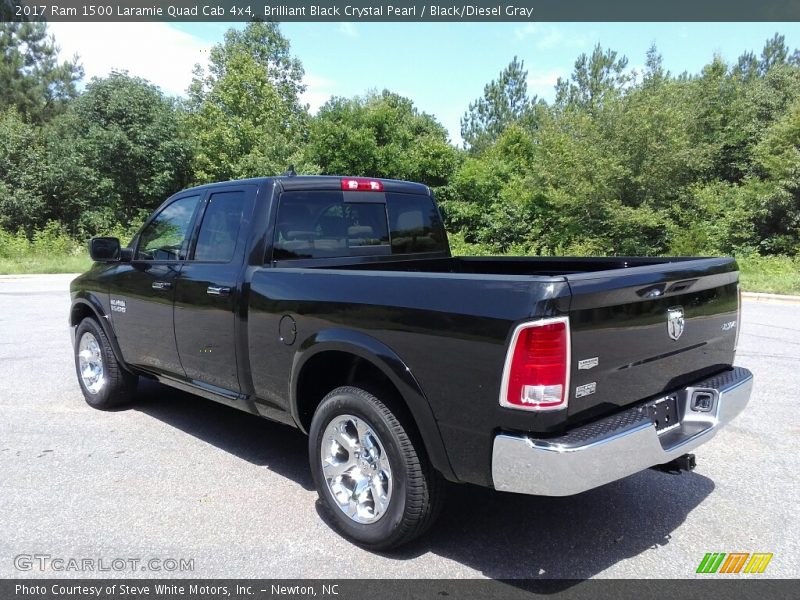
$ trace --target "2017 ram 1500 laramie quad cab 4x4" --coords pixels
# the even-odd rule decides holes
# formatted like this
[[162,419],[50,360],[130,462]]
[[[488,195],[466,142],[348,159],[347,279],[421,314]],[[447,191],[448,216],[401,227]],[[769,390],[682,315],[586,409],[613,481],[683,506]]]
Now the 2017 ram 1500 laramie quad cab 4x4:
[[733,365],[739,327],[738,270],[733,258],[453,258],[437,207],[427,186],[402,181],[326,176],[284,176],[212,184],[182,191],[169,198],[148,220],[126,249],[114,238],[94,238],[90,246],[95,265],[71,284],[75,366],[82,391],[90,406],[108,408],[129,401],[141,376],[298,428],[309,435],[310,468],[322,502],[343,534],[372,549],[388,548],[410,540],[431,525],[441,504],[444,481],[467,482],[510,492],[554,496],[576,494],[654,466],[691,467],[690,453],[744,409],[751,393],[752,373]]

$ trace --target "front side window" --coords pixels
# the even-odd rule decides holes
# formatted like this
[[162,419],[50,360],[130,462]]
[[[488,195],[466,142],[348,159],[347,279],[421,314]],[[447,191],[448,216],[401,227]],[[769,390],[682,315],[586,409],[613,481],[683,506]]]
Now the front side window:
[[140,235],[135,257],[136,260],[163,260],[172,261],[185,259],[188,245],[187,234],[195,211],[200,199],[200,195],[178,199],[167,206],[147,225]]
[[198,261],[223,262],[230,262],[233,258],[240,231],[246,196],[244,191],[218,192],[210,197],[201,225],[193,258]]

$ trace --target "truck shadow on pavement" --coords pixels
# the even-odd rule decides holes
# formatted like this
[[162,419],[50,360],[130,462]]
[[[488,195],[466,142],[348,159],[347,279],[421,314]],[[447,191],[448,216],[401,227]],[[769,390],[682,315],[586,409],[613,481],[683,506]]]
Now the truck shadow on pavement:
[[[450,485],[443,513],[425,539],[414,542],[394,557],[398,559],[415,557],[426,552],[432,552],[470,567],[493,579],[526,579],[519,586],[545,593],[556,590],[548,579],[565,579],[578,580],[592,577],[623,560],[648,553],[653,556],[645,562],[658,564],[658,549],[670,543],[673,533],[686,519],[687,515],[712,493],[714,485],[710,479],[695,472],[673,475],[648,470],[602,487],[574,496],[559,498],[540,497],[503,493],[471,485]],[[686,577],[693,573],[695,564],[686,564]],[[563,581],[562,589],[578,582]],[[646,577],[653,574],[643,570],[637,576]]]
[[253,464],[266,467],[272,471],[297,483],[307,490],[315,489],[308,467],[307,439],[299,430],[271,421],[141,378],[133,409],[146,414]]
[[[446,503],[436,525],[423,537],[396,551],[381,554],[388,560],[410,560],[431,553],[456,561],[493,579],[519,580],[508,584],[542,593],[556,592],[602,572],[623,560],[652,552],[647,564],[657,564],[659,548],[670,543],[672,534],[713,491],[715,486],[710,479],[696,472],[672,475],[649,470],[576,496],[551,498],[502,493],[472,485],[448,484]],[[314,490],[307,462],[307,437],[297,430],[142,379],[133,408],[249,462],[269,469],[309,490]],[[317,514],[330,525],[329,518],[317,501]],[[691,576],[695,564],[686,564],[686,576]]]
[[[410,560],[432,553],[462,564],[492,579],[501,580],[508,585],[541,594],[557,593],[595,576],[623,560],[650,553],[641,572],[627,572],[624,577],[653,577],[652,565],[659,565],[658,549],[671,542],[673,532],[685,521],[687,516],[711,494],[715,487],[712,480],[695,472],[672,475],[649,470],[576,496],[552,498],[503,493],[470,484],[448,484],[446,501],[439,519],[423,537],[396,551],[380,554],[389,560]],[[331,520],[318,500],[316,513],[331,527]],[[685,564],[685,578],[693,574],[697,563]],[[698,549],[698,561],[702,556],[702,549]]]

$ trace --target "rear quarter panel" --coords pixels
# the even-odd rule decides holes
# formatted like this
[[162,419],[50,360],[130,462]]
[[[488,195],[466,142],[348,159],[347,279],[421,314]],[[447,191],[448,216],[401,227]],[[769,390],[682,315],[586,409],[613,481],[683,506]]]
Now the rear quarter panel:
[[[508,337],[516,323],[538,316],[565,314],[569,298],[566,283],[548,278],[495,276],[489,279],[482,275],[277,268],[263,268],[253,273],[249,293],[248,347],[254,392],[260,400],[277,408],[291,410],[288,377],[296,354],[306,341],[328,330],[350,330],[373,338],[389,348],[400,358],[425,394],[446,446],[451,464],[459,479],[486,484],[494,428],[513,423],[518,427],[547,427],[551,415],[520,414],[498,406],[498,396]],[[296,320],[296,342],[289,346],[280,341],[279,322],[285,314]]]

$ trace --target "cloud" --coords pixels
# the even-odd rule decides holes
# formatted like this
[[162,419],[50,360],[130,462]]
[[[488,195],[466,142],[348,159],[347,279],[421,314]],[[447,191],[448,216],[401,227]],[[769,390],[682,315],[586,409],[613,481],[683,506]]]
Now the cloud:
[[632,88],[636,83],[641,82],[647,69],[646,65],[639,63],[633,65],[629,65],[625,72],[632,78],[622,87],[626,89]]
[[312,74],[306,73],[303,80],[306,86],[306,90],[301,97],[301,101],[309,105],[309,109],[312,114],[316,113],[323,104],[325,104],[336,91],[336,83],[331,80],[318,76]]
[[463,146],[463,139],[461,135],[461,124],[460,120],[464,113],[457,113],[453,112],[452,114],[448,113],[442,114],[439,119],[439,115],[436,116],[442,124],[448,131],[451,143],[456,146],[459,147]]
[[529,71],[527,82],[529,91],[529,95],[536,95],[550,102],[555,98],[555,92],[554,87],[560,77],[566,77],[569,73],[565,70],[557,68],[542,72]]
[[122,23],[105,23],[101,26],[95,23],[75,23],[53,22],[48,25],[50,33],[54,35],[63,59],[70,58],[77,53],[85,71],[85,80],[108,75],[113,70],[126,70],[132,75],[145,78],[170,95],[183,95],[191,80],[194,63],[207,64],[211,44],[187,33],[178,30],[166,23],[156,22]]
[[536,47],[540,49],[561,48],[582,48],[588,46],[588,38],[585,36],[563,28],[548,24],[536,23],[527,23],[527,24],[515,30],[515,35],[518,40],[524,40],[530,38],[534,38]]
[[358,37],[358,31],[355,25],[351,22],[341,22],[338,26],[337,31],[349,37]]
[[524,39],[532,35],[535,35],[541,29],[541,25],[537,23],[528,23],[523,26],[516,29],[515,31],[515,35],[517,39]]

